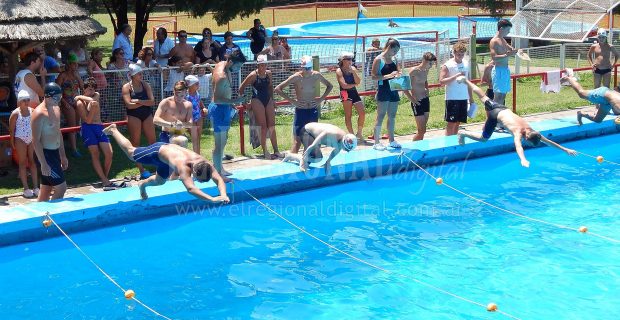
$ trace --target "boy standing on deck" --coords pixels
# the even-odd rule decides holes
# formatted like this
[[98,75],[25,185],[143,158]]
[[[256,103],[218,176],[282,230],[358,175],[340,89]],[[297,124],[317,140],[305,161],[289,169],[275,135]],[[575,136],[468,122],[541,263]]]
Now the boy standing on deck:
[[510,21],[506,19],[500,19],[497,24],[497,33],[491,40],[489,44],[490,53],[491,57],[495,64],[492,70],[491,78],[492,78],[494,97],[493,101],[503,105],[505,104],[505,98],[510,89],[510,70],[508,65],[509,57],[514,56],[518,51],[508,44],[504,37],[506,37],[510,32],[512,25]]
[[411,106],[416,123],[417,131],[413,138],[413,141],[422,140],[426,131],[426,128],[430,113],[430,105],[428,85],[428,73],[437,59],[431,52],[424,53],[422,61],[419,65],[412,68],[409,73],[411,85],[411,90],[404,90],[404,94],[408,97],[411,102]]
[[[607,29],[599,28],[597,34],[598,43],[594,43],[590,48],[587,56],[592,68],[593,73],[594,87],[595,89],[601,86],[601,81],[604,87],[610,88],[610,83],[612,68],[616,63],[618,59],[618,53],[614,47],[608,43],[607,39],[608,33]],[[610,57],[613,52],[614,58],[614,63],[611,65]]]

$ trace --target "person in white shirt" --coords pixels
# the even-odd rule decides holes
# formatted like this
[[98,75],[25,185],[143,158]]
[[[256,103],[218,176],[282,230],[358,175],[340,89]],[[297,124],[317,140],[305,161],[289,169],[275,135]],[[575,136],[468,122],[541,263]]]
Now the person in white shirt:
[[131,25],[125,24],[120,27],[120,32],[114,40],[112,49],[120,48],[123,49],[124,55],[124,59],[129,60],[133,60],[133,48],[130,41],[129,36],[132,32]]
[[170,57],[170,52],[174,46],[174,42],[169,38],[167,36],[167,31],[164,27],[157,29],[156,36],[157,38],[153,45],[154,47],[154,57],[158,64],[163,67],[168,65],[168,60]]
[[445,103],[446,107],[445,112],[445,121],[447,121],[446,136],[456,135],[458,131],[460,123],[467,123],[468,101],[473,104],[471,90],[465,83],[459,83],[454,80],[460,76],[464,76],[469,79],[469,64],[464,58],[468,46],[462,42],[458,42],[452,46],[454,57],[446,62],[441,68],[439,79],[440,84],[445,86]]
[[[15,75],[14,87],[16,96],[22,89],[29,93],[30,101],[30,107],[34,108],[38,105],[40,101],[39,97],[44,96],[44,89],[47,72],[43,65],[43,59],[37,52],[31,52],[26,55],[22,62],[26,67]],[[40,76],[40,80],[38,80],[34,74],[37,70]]]

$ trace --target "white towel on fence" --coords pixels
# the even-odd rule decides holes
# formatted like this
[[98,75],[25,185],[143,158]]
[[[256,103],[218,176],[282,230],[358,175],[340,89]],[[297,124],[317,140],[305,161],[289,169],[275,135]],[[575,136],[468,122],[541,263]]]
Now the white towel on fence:
[[560,92],[561,85],[560,84],[561,73],[560,70],[553,70],[555,71],[550,71],[546,72],[546,77],[547,81],[542,81],[540,87],[541,91],[547,93],[552,92],[556,93]]

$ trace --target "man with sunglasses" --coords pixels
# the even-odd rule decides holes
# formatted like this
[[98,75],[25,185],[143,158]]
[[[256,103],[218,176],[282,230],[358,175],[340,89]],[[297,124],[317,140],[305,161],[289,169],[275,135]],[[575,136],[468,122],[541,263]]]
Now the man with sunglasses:
[[193,48],[187,43],[188,33],[184,30],[178,31],[178,37],[179,43],[175,46],[171,50],[169,55],[172,57],[176,56],[180,57],[182,62],[185,63],[189,62],[194,63],[196,53]]
[[58,84],[52,82],[45,85],[44,90],[45,100],[37,106],[33,112],[31,118],[32,137],[34,145],[34,149],[41,169],[41,183],[38,201],[46,201],[63,198],[66,191],[66,183],[63,171],[67,169],[68,165],[68,161],[65,154],[64,145],[60,128],[60,117],[61,113],[59,104],[62,97],[62,90]]
[[[592,45],[589,50],[587,56],[592,68],[593,73],[594,87],[595,89],[601,87],[601,83],[605,87],[610,88],[611,73],[613,66],[617,63],[618,57],[618,53],[613,45],[608,42],[608,31],[603,28],[598,28],[597,35],[598,42]],[[614,61],[612,65],[610,58],[612,53],[614,57]]]
[[[191,102],[186,100],[187,88],[185,81],[177,81],[174,86],[173,96],[163,99],[159,104],[154,116],[153,121],[154,124],[163,127],[159,137],[159,142],[170,143],[172,137],[175,133],[184,128],[188,128],[192,126],[192,106]],[[176,140],[177,142],[182,143],[183,141]],[[187,138],[185,138],[185,142],[187,142]]]
[[175,46],[173,41],[167,37],[167,30],[162,27],[157,30],[156,35],[157,38],[153,45],[154,53],[154,57],[159,65],[163,67],[168,65],[168,60],[171,56],[170,57],[170,52],[173,48]]
[[417,127],[417,132],[413,139],[415,141],[423,139],[426,131],[426,127],[430,113],[430,105],[428,85],[428,72],[436,63],[437,59],[434,54],[430,52],[426,52],[423,56],[422,62],[418,65],[412,68],[409,73],[411,85],[411,90],[404,90],[404,94],[408,97],[411,102],[411,106]]

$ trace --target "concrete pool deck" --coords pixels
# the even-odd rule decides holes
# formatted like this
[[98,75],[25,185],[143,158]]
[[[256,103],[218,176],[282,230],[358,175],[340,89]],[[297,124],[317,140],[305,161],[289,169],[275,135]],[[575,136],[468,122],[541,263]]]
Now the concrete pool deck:
[[[30,203],[23,205],[4,206],[0,215],[0,246],[52,237],[59,234],[55,228],[45,229],[41,223],[47,211],[67,232],[73,232],[174,214],[179,211],[179,207],[195,204],[209,205],[198,201],[187,193],[179,181],[170,181],[165,186],[149,188],[149,200],[140,200],[138,189],[134,187],[107,192],[98,192],[92,186],[71,188],[64,200],[48,203]],[[369,178],[389,174],[397,171],[414,169],[413,165],[399,156],[401,151],[375,151],[369,146],[361,146],[359,151],[341,154],[332,161],[332,175],[326,176],[323,169],[312,168],[306,173],[300,172],[297,165],[275,161],[245,158],[237,158],[226,164],[226,168],[234,173],[235,184],[228,184],[228,192],[233,203],[250,199],[244,189],[258,197],[263,197],[349,181]],[[411,142],[412,136],[401,136],[396,139],[402,143],[404,153],[422,165],[433,165],[514,151],[512,136],[505,133],[495,133],[487,143],[478,143],[468,140],[465,146],[459,146],[456,137],[443,137],[443,130],[433,130],[427,133],[428,140]],[[586,120],[582,127],[576,126],[575,110],[563,112],[532,115],[527,117],[533,127],[554,141],[561,142],[620,132],[620,127],[614,124],[615,117],[609,116],[600,125]],[[208,193],[215,194],[214,184],[210,182],[198,185]],[[482,122],[465,126],[469,130],[480,130]],[[515,154],[515,162],[518,166],[518,159]]]

